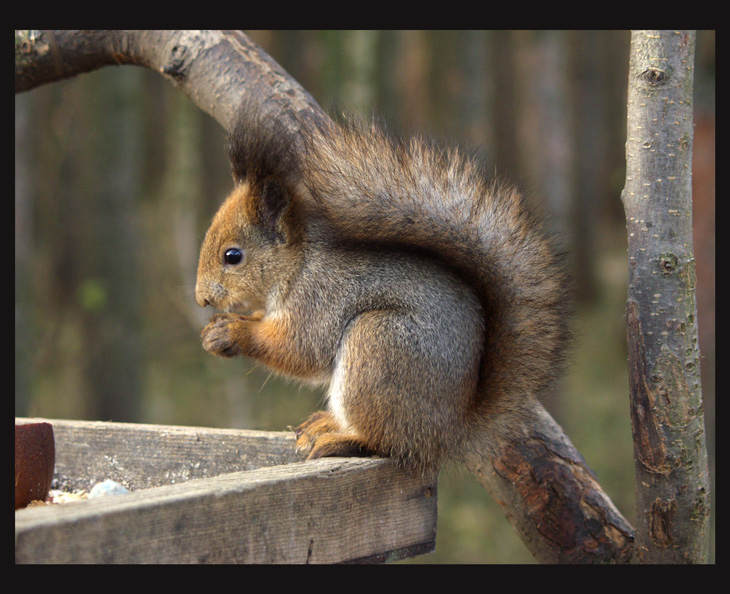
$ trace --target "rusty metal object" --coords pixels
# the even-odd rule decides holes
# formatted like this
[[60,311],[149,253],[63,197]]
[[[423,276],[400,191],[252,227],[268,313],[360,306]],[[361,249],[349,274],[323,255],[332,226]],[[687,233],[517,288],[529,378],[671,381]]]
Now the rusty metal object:
[[15,424],[15,510],[25,507],[32,501],[45,499],[50,488],[55,462],[55,448],[53,428],[50,423]]

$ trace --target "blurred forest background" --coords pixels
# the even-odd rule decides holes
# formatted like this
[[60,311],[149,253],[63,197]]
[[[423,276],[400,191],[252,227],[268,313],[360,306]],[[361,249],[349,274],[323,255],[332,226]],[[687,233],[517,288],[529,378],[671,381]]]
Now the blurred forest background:
[[[161,76],[146,69],[127,66],[99,71],[15,96],[15,415],[275,430],[295,426],[323,403],[321,393],[281,380],[243,360],[228,361],[212,357],[201,349],[199,333],[209,315],[193,302],[198,249],[212,215],[232,186],[222,128]],[[624,515],[634,524],[634,479],[624,327],[627,280],[626,231],[620,194],[624,184],[625,111],[630,33],[624,31],[284,31],[253,31],[249,34],[327,109],[382,116],[393,132],[404,135],[419,133],[462,146],[485,160],[489,171],[520,184],[569,246],[576,283],[576,342],[566,378],[545,402]],[[710,464],[714,474],[715,313],[715,32],[698,32],[695,77],[694,230],[702,371]],[[533,561],[498,507],[475,480],[458,468],[446,467],[439,480],[439,520],[436,552],[416,562],[528,563]]]

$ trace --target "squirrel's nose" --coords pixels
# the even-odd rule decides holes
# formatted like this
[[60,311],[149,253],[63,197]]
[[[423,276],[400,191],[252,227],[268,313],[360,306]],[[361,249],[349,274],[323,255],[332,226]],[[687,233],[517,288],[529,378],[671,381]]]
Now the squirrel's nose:
[[226,290],[220,282],[216,281],[208,281],[204,279],[201,281],[196,282],[195,293],[195,297],[196,303],[202,307],[209,305],[213,307],[219,307],[221,303],[225,298],[227,293]]
[[195,292],[195,300],[198,305],[203,308],[210,304],[210,303],[204,294],[199,285],[196,285]]

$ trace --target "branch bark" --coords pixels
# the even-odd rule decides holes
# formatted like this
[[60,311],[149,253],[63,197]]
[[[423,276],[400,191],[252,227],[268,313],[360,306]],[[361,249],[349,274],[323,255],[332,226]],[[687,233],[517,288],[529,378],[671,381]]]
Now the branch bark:
[[[233,122],[243,94],[251,94],[274,117],[291,124],[327,116],[306,91],[242,33],[227,31],[16,31],[16,92],[27,90],[44,83],[56,81],[111,64],[136,64],[154,69],[188,94],[199,107],[210,114],[228,130]],[[630,557],[633,546],[633,529],[615,508],[574,446],[537,400],[526,402],[524,415],[512,425],[517,430],[498,436],[498,442],[466,464],[503,508],[532,554],[541,562],[624,562]]]
[[624,563],[630,560],[633,550],[633,529],[602,489],[596,477],[560,427],[538,401],[534,399],[524,402],[524,409],[509,421],[509,433],[493,434],[497,439],[477,457],[466,459],[466,466],[500,505],[520,537],[536,559],[542,563]]
[[672,563],[707,562],[709,545],[710,492],[703,415],[695,300],[695,264],[693,251],[691,181],[693,126],[693,78],[695,35],[693,31],[639,31],[632,33],[628,99],[627,174],[622,198],[627,220],[629,263],[629,284],[627,310],[627,328],[632,426],[634,438],[637,514],[636,561],[643,563]]

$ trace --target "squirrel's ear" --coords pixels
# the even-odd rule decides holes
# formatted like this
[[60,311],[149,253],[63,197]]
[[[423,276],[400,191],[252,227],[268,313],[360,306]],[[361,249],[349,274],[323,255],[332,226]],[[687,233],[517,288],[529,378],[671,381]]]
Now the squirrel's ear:
[[269,179],[263,183],[259,200],[258,211],[261,228],[270,240],[277,243],[284,243],[287,239],[287,233],[282,218],[284,214],[291,205],[291,200],[289,191],[277,179]]

